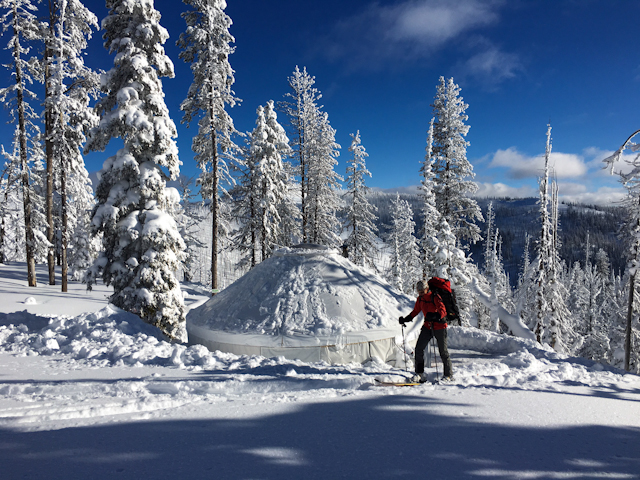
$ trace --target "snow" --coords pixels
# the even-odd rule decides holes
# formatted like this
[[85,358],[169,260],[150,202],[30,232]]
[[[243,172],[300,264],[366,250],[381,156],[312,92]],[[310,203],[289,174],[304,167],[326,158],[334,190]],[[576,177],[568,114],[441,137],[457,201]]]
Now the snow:
[[[227,479],[400,478],[623,478],[640,478],[640,377],[586,360],[566,357],[529,340],[451,326],[449,334],[455,381],[404,388],[375,386],[375,379],[402,379],[406,371],[380,363],[337,365],[212,352],[201,346],[166,343],[154,329],[136,317],[107,304],[108,288],[98,284],[88,293],[81,284],[70,282],[68,294],[59,293],[60,287],[47,285],[46,267],[38,266],[38,288],[27,288],[25,264],[0,265],[0,448],[1,478],[182,479],[213,478]],[[206,299],[197,285],[182,284],[189,307]],[[436,369],[426,368],[433,379]]]

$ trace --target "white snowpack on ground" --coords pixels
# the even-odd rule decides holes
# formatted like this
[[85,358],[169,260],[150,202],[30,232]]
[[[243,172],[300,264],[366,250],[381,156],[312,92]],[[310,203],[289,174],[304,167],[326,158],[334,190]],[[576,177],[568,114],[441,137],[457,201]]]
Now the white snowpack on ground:
[[[531,341],[470,329],[450,327],[449,337],[455,377],[453,382],[406,387],[379,387],[375,380],[403,380],[409,373],[382,363],[335,365],[207,351],[206,347],[169,344],[139,318],[107,304],[108,289],[100,286],[89,293],[73,282],[67,295],[59,292],[60,287],[47,285],[44,267],[38,266],[38,288],[27,288],[24,264],[0,265],[0,479],[244,479],[501,478],[640,478],[640,377],[582,359],[566,358]],[[182,285],[187,305],[196,305],[206,300],[196,286]],[[439,360],[427,369],[432,380],[443,371]]]

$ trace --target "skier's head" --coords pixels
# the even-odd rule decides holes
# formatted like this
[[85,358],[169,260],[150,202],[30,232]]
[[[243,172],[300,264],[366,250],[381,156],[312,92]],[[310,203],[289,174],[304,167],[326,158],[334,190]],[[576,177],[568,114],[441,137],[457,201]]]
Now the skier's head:
[[418,281],[416,284],[416,290],[418,294],[423,294],[425,291],[426,290],[425,285],[423,281]]

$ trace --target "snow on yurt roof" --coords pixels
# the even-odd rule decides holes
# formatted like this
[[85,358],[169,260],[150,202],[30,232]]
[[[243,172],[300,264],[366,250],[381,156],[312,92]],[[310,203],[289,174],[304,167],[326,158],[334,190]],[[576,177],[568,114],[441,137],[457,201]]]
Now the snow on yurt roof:
[[[398,317],[408,314],[416,300],[396,291],[380,277],[354,264],[333,249],[316,245],[303,244],[295,247],[280,249],[272,256],[259,264],[231,285],[187,315],[187,329],[191,338],[209,336],[206,331],[215,332],[216,341],[249,343],[257,342],[263,345],[284,345],[282,338],[287,336],[287,345],[294,346],[334,342],[339,335],[344,341],[371,340],[399,335]],[[245,334],[245,339],[238,339],[238,334]]]

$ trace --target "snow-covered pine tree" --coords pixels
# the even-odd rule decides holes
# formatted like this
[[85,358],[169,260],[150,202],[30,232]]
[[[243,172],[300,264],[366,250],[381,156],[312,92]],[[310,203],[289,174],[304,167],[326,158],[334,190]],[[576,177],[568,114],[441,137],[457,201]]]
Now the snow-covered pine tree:
[[586,332],[591,333],[597,330],[602,331],[603,329],[601,313],[602,305],[602,300],[601,296],[604,284],[604,280],[598,271],[597,266],[591,263],[589,234],[587,236],[587,242],[585,255],[584,286],[587,296],[583,301],[586,315],[583,317],[586,324]]
[[1,183],[0,212],[1,217],[0,230],[0,263],[24,260],[25,251],[24,244],[24,229],[23,210],[21,190],[21,179],[18,126],[16,126],[14,136],[12,152],[7,152],[1,144],[0,151],[6,160],[0,178]]
[[[606,334],[609,340],[609,349],[606,358],[610,364],[618,368],[624,368],[627,362],[625,346],[626,342],[628,304],[629,300],[629,283],[630,277],[627,272],[623,279],[618,275],[611,275],[605,287],[602,316],[610,320],[610,329]],[[628,360],[629,366],[628,370],[640,373],[640,353],[632,348]],[[631,344],[635,345],[640,338],[637,318],[632,326]],[[639,295],[635,291],[634,296],[635,301],[634,308],[638,308],[637,301]]]
[[335,141],[335,130],[330,126],[327,112],[316,111],[315,119],[312,130],[307,133],[307,139],[312,145],[308,163],[307,222],[307,234],[309,242],[329,246],[337,246],[341,244],[341,240],[338,234],[340,224],[336,213],[339,207],[339,190],[342,177],[335,172],[340,145]]
[[[236,180],[236,184],[231,191],[231,196],[234,200],[232,206],[232,217],[236,226],[232,233],[234,247],[239,253],[239,261],[237,267],[242,270],[249,270],[259,263],[258,255],[259,249],[258,207],[259,181],[256,170],[257,166],[251,154],[251,146],[253,138],[253,133],[248,133],[245,140],[246,144],[243,149],[244,167]],[[257,125],[253,132],[257,133]]]
[[[292,246],[300,236],[299,222],[301,217],[295,201],[295,193],[297,186],[290,163],[284,161],[294,153],[289,144],[289,139],[282,125],[278,121],[274,103],[271,99],[264,108],[268,139],[272,146],[269,153],[270,157],[268,170],[274,179],[270,181],[271,194],[273,198],[275,210],[280,221],[275,223],[275,214],[271,219],[273,223],[271,240],[266,245],[269,257],[271,254],[274,246]],[[263,183],[263,192],[266,187]]]
[[17,123],[18,128],[16,132],[19,148],[25,231],[25,246],[27,266],[27,278],[29,286],[37,286],[35,270],[35,257],[36,239],[32,222],[32,211],[33,207],[30,196],[29,163],[35,140],[39,133],[37,125],[38,116],[28,103],[28,98],[35,99],[35,94],[28,89],[27,85],[33,83],[32,78],[40,74],[33,69],[37,64],[23,58],[31,51],[28,43],[40,37],[40,26],[35,13],[37,9],[31,0],[0,0],[0,11],[4,12],[0,17],[0,27],[3,32],[11,31],[11,36],[7,49],[11,51],[12,59],[8,67],[12,74],[14,81],[13,85],[0,89],[0,102],[9,105],[12,123]]
[[535,299],[536,324],[534,332],[539,342],[548,344],[558,352],[568,352],[572,346],[574,335],[570,327],[570,312],[566,307],[565,300],[568,296],[566,290],[558,278],[557,268],[559,264],[558,253],[554,248],[554,233],[552,217],[549,212],[549,160],[551,152],[551,125],[548,126],[545,156],[545,167],[543,175],[540,179],[540,195],[539,204],[540,212],[541,232],[538,244],[533,286],[536,290]]
[[227,106],[233,107],[240,100],[236,98],[231,86],[235,83],[234,72],[229,63],[229,57],[236,49],[230,45],[236,41],[229,31],[233,21],[224,11],[226,7],[226,0],[182,0],[193,9],[182,14],[187,24],[187,30],[180,35],[177,45],[184,50],[180,54],[180,58],[191,65],[191,69],[194,79],[189,89],[187,97],[180,106],[184,113],[182,122],[188,124],[198,119],[198,134],[193,138],[192,149],[195,154],[195,159],[202,172],[198,181],[202,197],[211,200],[212,230],[212,255],[211,260],[212,294],[218,291],[218,259],[220,248],[220,233],[230,229],[228,225],[222,225],[225,221],[220,204],[220,194],[226,195],[234,182],[231,171],[237,167],[239,148],[232,139],[233,135],[238,134],[231,117],[226,110]]
[[110,53],[115,53],[114,67],[102,77],[102,96],[95,108],[101,119],[99,125],[90,131],[86,148],[90,151],[103,151],[112,138],[121,138],[125,146],[104,162],[96,192],[97,204],[93,210],[92,225],[94,233],[103,232],[103,250],[86,275],[89,288],[101,276],[106,284],[113,286],[114,292],[110,299],[116,306],[137,314],[145,321],[156,326],[171,339],[184,340],[186,336],[184,325],[186,311],[179,284],[175,276],[185,247],[174,221],[166,211],[166,178],[178,178],[180,162],[175,142],[176,130],[165,103],[160,76],[173,76],[173,64],[165,54],[163,45],[169,34],[160,24],[160,14],[155,10],[151,1],[106,0],[109,14],[102,22],[104,44]]
[[611,265],[608,254],[603,248],[599,248],[595,256],[595,264],[598,272],[606,283],[609,280],[611,272]]
[[33,250],[36,264],[45,262],[47,258],[47,254],[50,248],[50,244],[47,238],[46,233],[47,226],[45,210],[46,180],[46,171],[44,161],[44,156],[42,148],[41,137],[34,138],[30,151],[31,155],[29,169],[30,184],[29,189],[30,192],[29,197],[32,205],[31,214],[31,223],[33,230],[35,242]]
[[636,303],[636,276],[640,263],[640,154],[634,155],[632,159],[625,160],[632,167],[628,173],[616,172],[615,167],[616,163],[621,160],[623,152],[628,149],[634,153],[640,151],[640,144],[634,142],[635,137],[640,133],[640,129],[631,134],[616,152],[602,161],[609,166],[611,174],[616,173],[620,175],[620,180],[627,190],[627,195],[625,199],[626,212],[627,216],[625,223],[625,235],[627,239],[627,248],[628,256],[627,271],[629,292],[628,296],[624,352],[624,370],[640,370],[639,361],[634,364],[632,360],[634,348],[634,339],[639,337],[638,332],[634,330],[633,313],[637,308]]
[[[580,347],[576,352],[579,356],[592,359],[598,361],[606,361],[610,350],[609,337],[609,333],[612,327],[611,319],[602,315],[604,298],[603,293],[604,283],[595,265],[589,263],[585,266],[584,275],[584,283],[580,291],[583,295],[578,297],[583,330],[585,332],[581,337]],[[571,313],[575,315],[576,311]]]
[[534,330],[536,321],[535,314],[533,307],[535,293],[533,285],[535,270],[534,266],[531,261],[531,236],[525,231],[525,242],[522,260],[522,265],[519,272],[517,286],[515,294],[515,314],[521,318],[530,330]]
[[192,190],[192,186],[195,179],[181,175],[177,180],[178,197],[178,201],[182,200],[182,205],[174,203],[172,215],[175,220],[186,247],[185,254],[182,261],[182,272],[184,282],[191,282],[195,276],[194,273],[198,267],[197,263],[200,251],[207,248],[207,244],[202,239],[201,229],[206,217],[201,202],[197,202],[196,195]]
[[470,127],[464,123],[469,119],[465,112],[468,106],[460,95],[460,88],[451,78],[446,81],[441,76],[432,108],[435,119],[433,134],[433,148],[435,180],[436,186],[435,191],[438,210],[445,217],[456,237],[458,243],[463,239],[475,242],[481,239],[479,227],[474,222],[483,220],[482,213],[476,201],[468,196],[477,192],[478,186],[472,180],[475,176],[471,163],[467,160],[466,151],[468,143],[465,139]]
[[295,169],[291,162],[283,162],[283,169],[284,183],[286,187],[286,195],[278,208],[281,221],[276,242],[279,245],[287,247],[300,243],[302,237],[301,230],[301,212],[296,200],[300,187],[296,180]]
[[[48,119],[47,158],[47,170],[48,176],[55,170],[59,183],[57,190],[60,194],[61,212],[62,291],[67,292],[68,266],[74,278],[79,278],[89,266],[96,254],[89,232],[89,212],[93,205],[93,192],[82,154],[82,147],[86,140],[86,132],[97,124],[98,118],[89,106],[90,96],[98,94],[99,78],[97,74],[84,65],[83,54],[93,30],[98,28],[97,17],[78,0],[61,0],[58,5],[59,9],[56,29],[53,36],[56,41],[47,47],[54,61],[47,67],[51,74],[47,84],[46,115]],[[47,179],[47,198],[49,188]]]
[[457,240],[446,219],[443,215],[439,215],[439,222],[436,226],[438,234],[433,243],[434,247],[433,253],[434,265],[433,275],[450,280],[451,286],[456,292],[458,304],[460,311],[462,325],[469,325],[470,315],[469,314],[473,301],[469,288],[467,287],[471,282],[473,278],[479,277],[479,273],[472,263],[468,261],[464,251],[457,246]]
[[435,188],[436,190],[434,165],[435,159],[433,152],[434,118],[432,118],[430,122],[427,138],[427,142],[425,158],[421,163],[420,170],[421,179],[419,189],[419,196],[422,202],[421,215],[423,220],[421,229],[419,233],[421,255],[422,279],[425,280],[434,275],[436,262],[433,256],[436,248],[437,242],[438,226],[440,223],[440,214],[437,209],[436,205]]
[[[499,320],[497,313],[498,306],[502,307],[511,312],[515,310],[515,306],[509,280],[504,268],[502,253],[502,238],[499,233],[498,229],[495,225],[495,215],[492,202],[490,202],[487,208],[487,212],[485,221],[486,227],[485,233],[484,264],[484,268],[483,272],[491,292],[490,296],[492,304],[489,314],[490,316],[488,328],[496,332],[501,332]],[[479,315],[479,328],[485,324],[481,317],[484,315]],[[482,284],[482,279],[477,280]]]
[[261,261],[271,256],[274,248],[282,237],[280,233],[281,214],[284,203],[291,203],[287,182],[288,178],[284,167],[283,158],[289,156],[291,152],[286,134],[282,126],[278,123],[273,101],[269,101],[265,107],[258,107],[256,126],[251,139],[251,155],[254,160],[258,183],[258,216]]
[[309,222],[309,169],[314,148],[317,117],[321,108],[318,103],[322,96],[314,86],[316,78],[308,74],[305,66],[301,72],[297,65],[292,75],[287,79],[292,90],[284,96],[289,99],[282,102],[280,107],[289,118],[291,146],[293,150],[293,158],[296,164],[297,172],[300,181],[299,185],[301,202],[301,221],[302,239],[305,243],[310,241]]
[[386,241],[391,247],[391,264],[386,277],[393,287],[402,292],[412,295],[417,279],[421,278],[420,252],[418,244],[418,240],[415,236],[415,223],[413,219],[413,212],[410,203],[402,198],[397,194],[396,199],[392,201],[391,217],[392,221],[390,230],[386,237]]
[[370,203],[367,198],[368,189],[365,178],[372,175],[366,167],[366,158],[368,154],[362,144],[359,131],[351,135],[352,142],[349,148],[352,156],[347,163],[346,172],[347,189],[344,195],[346,201],[345,224],[348,235],[345,241],[349,259],[359,266],[367,266],[375,270],[378,253],[376,242],[376,234],[378,230],[375,224],[377,218],[376,214],[377,208]]
[[484,241],[485,242],[484,249],[484,269],[485,273],[490,272],[492,267],[492,256],[494,239],[495,225],[495,215],[493,209],[493,202],[489,202],[485,219],[485,228],[486,226]]
[[[265,107],[261,106],[257,109],[256,128],[248,135],[249,141],[245,151],[245,170],[232,194],[235,199],[234,214],[239,226],[234,232],[235,243],[241,253],[241,266],[251,268],[271,255],[276,245],[291,245],[292,238],[286,238],[290,234],[295,234],[291,221],[297,219],[295,206],[292,200],[290,188],[290,178],[284,160],[291,152],[284,128],[278,123],[273,101],[269,101]],[[283,217],[290,214],[294,215],[293,219]]]

